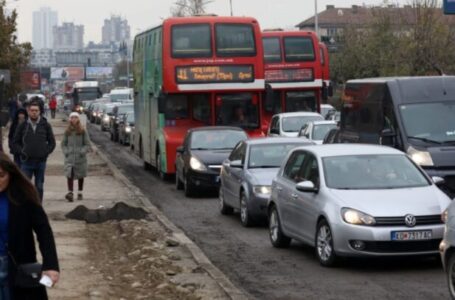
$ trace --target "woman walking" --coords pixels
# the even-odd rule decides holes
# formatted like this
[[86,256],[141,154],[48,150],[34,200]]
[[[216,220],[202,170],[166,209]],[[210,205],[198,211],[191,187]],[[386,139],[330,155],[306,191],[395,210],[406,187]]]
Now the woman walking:
[[87,175],[87,153],[90,147],[90,143],[88,134],[84,127],[81,124],[79,113],[74,112],[69,115],[69,125],[65,133],[61,144],[62,150],[65,156],[65,173],[67,178],[68,192],[65,197],[71,203],[74,199],[74,180],[78,179],[78,191],[77,200],[83,200],[83,193],[84,179]]
[[0,300],[14,300],[29,299],[38,300],[47,299],[47,294],[44,285],[37,284],[33,287],[23,288],[16,275],[19,267],[37,262],[35,244],[34,233],[36,234],[43,261],[41,269],[42,275],[50,278],[53,285],[59,281],[59,267],[54,237],[46,215],[40,203],[39,195],[32,183],[28,180],[6,154],[0,152]]

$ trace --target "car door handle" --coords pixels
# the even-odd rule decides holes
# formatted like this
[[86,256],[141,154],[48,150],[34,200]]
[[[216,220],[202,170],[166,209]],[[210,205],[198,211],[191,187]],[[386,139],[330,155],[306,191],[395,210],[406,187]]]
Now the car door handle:
[[298,197],[298,195],[294,193],[290,196],[294,199],[297,199]]

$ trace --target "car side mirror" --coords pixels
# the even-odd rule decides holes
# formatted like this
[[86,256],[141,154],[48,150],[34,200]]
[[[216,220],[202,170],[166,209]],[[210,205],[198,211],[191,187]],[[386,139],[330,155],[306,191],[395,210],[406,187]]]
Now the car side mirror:
[[241,168],[239,169],[243,168],[243,164],[242,164],[241,160],[237,160],[230,162],[230,167],[233,168]]
[[183,154],[184,152],[184,147],[182,146],[180,146],[176,148],[176,152],[180,154]]
[[444,184],[445,184],[445,180],[441,177],[437,176],[433,176],[432,179],[433,183],[438,186],[440,186]]
[[304,181],[296,184],[296,189],[299,191],[304,192],[317,193],[318,191],[317,187],[315,187],[314,183],[310,181]]
[[380,144],[382,145],[394,147],[397,144],[395,143],[397,135],[392,129],[388,128],[383,130],[382,131],[380,137]]

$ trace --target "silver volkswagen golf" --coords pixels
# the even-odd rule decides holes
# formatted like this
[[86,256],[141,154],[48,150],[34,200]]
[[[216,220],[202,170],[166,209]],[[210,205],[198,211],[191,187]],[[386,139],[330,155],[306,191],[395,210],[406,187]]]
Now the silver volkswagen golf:
[[439,244],[443,236],[444,227],[441,220],[441,213],[447,208],[451,201],[433,182],[430,178],[403,153],[392,148],[372,145],[337,144],[297,148],[290,152],[272,184],[272,194],[268,206],[270,240],[275,247],[284,247],[289,245],[292,239],[298,240],[315,247],[317,257],[323,266],[331,266],[336,260],[337,256],[389,256],[437,254]]

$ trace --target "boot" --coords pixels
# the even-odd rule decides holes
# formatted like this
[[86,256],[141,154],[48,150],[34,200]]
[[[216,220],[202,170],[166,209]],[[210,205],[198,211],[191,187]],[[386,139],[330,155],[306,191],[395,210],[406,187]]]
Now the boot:
[[83,200],[83,195],[81,191],[79,193],[78,191],[77,200]]
[[74,197],[73,192],[68,192],[65,197],[68,202],[72,202],[74,201]]

